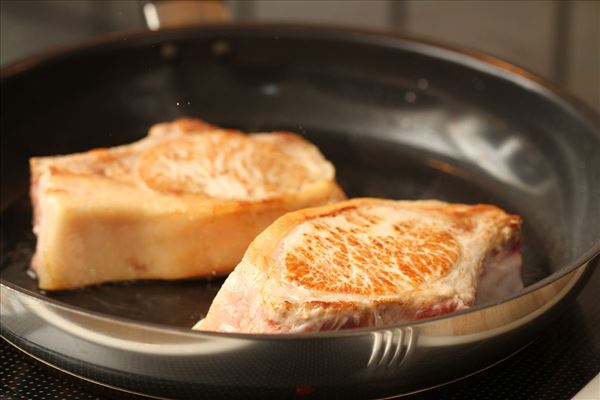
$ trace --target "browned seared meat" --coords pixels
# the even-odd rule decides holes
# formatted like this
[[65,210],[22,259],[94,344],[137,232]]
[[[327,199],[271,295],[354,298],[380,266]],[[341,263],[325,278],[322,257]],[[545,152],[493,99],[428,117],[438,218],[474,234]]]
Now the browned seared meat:
[[287,213],[270,226],[253,241],[241,262],[227,279],[215,299],[206,317],[194,329],[230,332],[274,333],[322,331],[392,324],[436,316],[471,306],[475,302],[484,270],[487,290],[494,284],[487,279],[501,278],[506,283],[493,293],[478,295],[488,301],[521,289],[519,241],[521,219],[490,205],[474,205],[450,204],[437,201],[395,201],[375,199],[356,199],[335,204]]

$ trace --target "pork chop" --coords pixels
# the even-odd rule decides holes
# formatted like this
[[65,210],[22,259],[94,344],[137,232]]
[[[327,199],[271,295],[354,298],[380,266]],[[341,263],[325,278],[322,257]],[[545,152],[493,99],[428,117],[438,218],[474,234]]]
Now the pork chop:
[[222,129],[196,119],[182,119],[152,127],[147,137],[132,144],[65,156],[31,158],[31,190],[37,246],[32,265],[37,274],[39,287],[47,290],[70,289],[103,282],[140,279],[177,279],[228,274],[238,262],[252,239],[278,217],[289,211],[341,200],[344,196],[334,179],[334,168],[313,145],[298,135],[286,132],[259,133],[248,135],[238,131]]
[[337,330],[350,328],[386,325],[437,316],[472,306],[477,298],[482,275],[487,276],[486,286],[493,287],[492,279],[503,279],[504,285],[490,295],[484,295],[486,301],[493,301],[521,289],[519,241],[521,220],[519,216],[507,214],[496,206],[452,204],[435,201],[396,201],[376,199],[355,199],[335,204],[292,212],[281,217],[258,236],[249,247],[241,262],[229,276],[215,298],[206,317],[193,328],[210,331],[261,333],[286,333]]

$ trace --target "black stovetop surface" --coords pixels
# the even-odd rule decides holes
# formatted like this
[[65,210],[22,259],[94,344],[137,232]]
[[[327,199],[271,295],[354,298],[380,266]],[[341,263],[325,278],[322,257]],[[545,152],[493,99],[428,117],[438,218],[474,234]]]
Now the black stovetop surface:
[[[458,382],[403,398],[408,400],[441,399],[570,399],[600,372],[600,269],[597,262],[591,266],[594,270],[587,285],[575,301],[548,329],[542,336],[516,355],[487,370]],[[1,382],[0,398],[8,400],[19,399],[36,400],[71,399],[75,400],[140,399],[144,397],[127,394],[80,380],[43,364],[14,348],[4,340],[0,340],[0,360]]]

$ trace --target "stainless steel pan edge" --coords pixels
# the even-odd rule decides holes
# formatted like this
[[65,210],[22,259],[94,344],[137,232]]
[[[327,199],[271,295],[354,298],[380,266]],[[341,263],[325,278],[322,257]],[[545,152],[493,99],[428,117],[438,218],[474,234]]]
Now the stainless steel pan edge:
[[[100,49],[117,45],[128,46],[127,41],[151,41],[155,38],[164,38],[166,42],[180,38],[192,31],[209,33],[215,29],[225,34],[241,30],[250,30],[270,35],[275,31],[311,36],[310,31],[323,32],[333,37],[339,37],[369,44],[417,50],[431,56],[466,65],[474,69],[506,78],[528,90],[534,91],[550,97],[564,108],[575,114],[582,114],[596,130],[600,127],[600,115],[567,91],[533,72],[516,64],[479,51],[421,37],[358,27],[328,26],[322,24],[262,23],[208,23],[195,27],[175,27],[163,28],[159,31],[135,30],[103,34],[74,44],[66,45],[33,55],[23,60],[17,61],[0,69],[0,79],[4,80],[27,71],[78,53],[83,56],[90,49]],[[600,241],[596,250],[600,253]]]
[[[591,268],[586,264],[547,285],[496,306],[483,308],[451,317],[376,329],[339,332],[335,334],[278,335],[250,335],[208,334],[136,323],[80,311],[30,296],[3,284],[1,294],[2,335],[21,348],[44,361],[82,377],[130,391],[166,398],[195,398],[200,393],[226,397],[233,395],[253,397],[292,396],[296,387],[309,387],[321,396],[332,395],[352,388],[351,397],[361,398],[411,392],[451,381],[485,368],[519,349],[540,333],[550,318],[578,292]],[[53,355],[49,357],[48,349],[52,349]]]

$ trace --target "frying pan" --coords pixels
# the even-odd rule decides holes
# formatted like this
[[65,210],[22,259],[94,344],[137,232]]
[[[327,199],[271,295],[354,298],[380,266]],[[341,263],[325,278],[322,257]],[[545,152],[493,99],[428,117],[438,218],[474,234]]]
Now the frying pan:
[[[571,300],[585,283],[600,248],[600,137],[598,118],[545,81],[513,65],[482,54],[384,34],[317,27],[265,25],[218,25],[104,38],[82,46],[15,64],[2,71],[1,91],[2,105],[2,261],[1,300],[2,336],[36,358],[77,376],[119,389],[164,398],[232,397],[257,398],[313,397],[346,398],[382,397],[413,392],[464,377],[506,358],[534,339]],[[219,125],[253,131],[290,129],[307,137],[336,165],[338,179],[348,195],[411,199],[434,198],[456,202],[496,204],[523,217],[524,291],[506,299],[435,319],[378,328],[283,336],[192,332],[189,328],[205,313],[222,280],[110,284],[69,292],[47,293],[39,290],[27,270],[35,242],[31,232],[31,210],[28,197],[28,157],[40,155],[60,154],[125,143],[141,138],[151,124],[186,115],[200,117]]]

